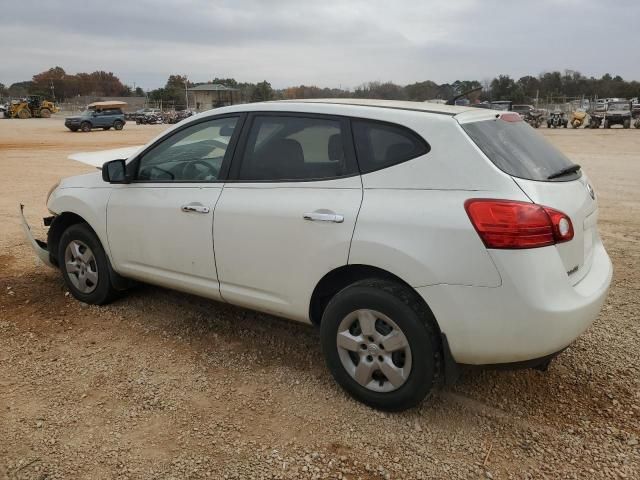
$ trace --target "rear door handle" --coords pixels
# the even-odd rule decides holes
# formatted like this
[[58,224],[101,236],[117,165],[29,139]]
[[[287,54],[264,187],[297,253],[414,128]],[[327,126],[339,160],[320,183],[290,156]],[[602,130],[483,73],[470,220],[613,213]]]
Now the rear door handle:
[[199,203],[192,203],[190,204],[184,205],[181,207],[181,211],[184,212],[192,212],[206,214],[210,211],[209,207],[203,205]]
[[303,216],[304,219],[310,221],[319,221],[339,223],[344,223],[344,217],[343,215],[327,212],[312,212],[310,213],[305,213]]

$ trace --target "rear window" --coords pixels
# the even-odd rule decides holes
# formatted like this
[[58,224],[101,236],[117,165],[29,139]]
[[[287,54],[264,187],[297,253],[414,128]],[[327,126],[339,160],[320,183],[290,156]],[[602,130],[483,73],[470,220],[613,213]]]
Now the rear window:
[[361,173],[368,173],[397,164],[428,153],[430,149],[429,145],[420,137],[409,129],[397,125],[363,120],[354,120],[352,124],[357,156]]
[[498,119],[477,122],[462,124],[464,130],[490,160],[499,168],[506,173],[512,176],[530,180],[543,181],[568,181],[578,179],[581,175],[580,171],[551,179],[547,178],[575,164],[546,140],[544,137],[523,121],[510,122]]

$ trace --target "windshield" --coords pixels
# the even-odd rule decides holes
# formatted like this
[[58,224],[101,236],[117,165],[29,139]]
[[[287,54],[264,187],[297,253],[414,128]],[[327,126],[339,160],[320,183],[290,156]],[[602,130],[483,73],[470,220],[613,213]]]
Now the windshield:
[[575,164],[547,141],[544,137],[523,121],[506,121],[499,119],[492,119],[478,122],[462,124],[462,128],[492,162],[503,171],[512,176],[529,180],[546,181],[564,181],[575,180],[581,176],[580,171],[550,179],[549,177]]
[[629,104],[627,103],[610,103],[608,106],[608,110],[630,110]]
[[500,102],[492,102],[491,105],[491,109],[498,110],[508,111],[509,109],[509,103],[507,102],[504,103]]

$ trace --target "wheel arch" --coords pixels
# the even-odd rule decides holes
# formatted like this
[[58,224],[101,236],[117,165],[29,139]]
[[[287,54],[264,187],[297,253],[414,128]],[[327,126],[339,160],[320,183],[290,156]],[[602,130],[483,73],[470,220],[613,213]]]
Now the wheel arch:
[[121,291],[125,290],[132,285],[132,281],[118,274],[113,268],[109,253],[104,243],[96,231],[88,221],[79,214],[69,211],[65,211],[54,218],[49,229],[47,237],[47,243],[50,259],[53,264],[60,267],[57,256],[59,243],[62,235],[70,226],[78,224],[84,224],[91,230],[101,244],[104,250],[108,267],[108,272],[111,283],[114,288]]
[[54,265],[59,266],[57,255],[59,242],[62,235],[66,229],[75,224],[84,223],[98,236],[93,228],[86,219],[76,213],[68,211],[66,211],[55,216],[50,226],[47,236],[47,244],[51,261]]
[[434,327],[439,335],[441,331],[437,321],[426,301],[419,295],[411,285],[400,277],[393,273],[381,268],[364,264],[348,264],[337,268],[327,273],[317,284],[311,296],[309,308],[309,318],[314,325],[320,325],[323,312],[331,298],[341,290],[351,284],[360,280],[372,278],[387,280],[395,282],[405,287],[412,292],[416,300],[422,304],[429,311],[431,318],[426,320],[432,321]]

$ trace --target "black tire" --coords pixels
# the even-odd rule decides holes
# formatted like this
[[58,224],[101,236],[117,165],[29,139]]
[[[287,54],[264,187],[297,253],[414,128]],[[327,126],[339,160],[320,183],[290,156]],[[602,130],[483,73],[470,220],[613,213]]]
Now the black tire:
[[103,127],[103,130],[106,131],[110,130],[112,128],[109,126],[105,127]]
[[611,128],[611,124],[610,124],[609,120],[606,120],[605,118],[604,123],[604,128],[607,129]]
[[116,120],[113,125],[113,128],[118,131],[122,130],[124,125],[124,124],[122,121],[118,120]]
[[78,131],[78,127],[72,127],[71,126],[70,131],[75,132],[76,132]]
[[[72,225],[65,230],[61,236],[58,246],[58,262],[65,283],[74,297],[84,303],[100,305],[105,304],[113,300],[117,295],[117,291],[113,288],[110,278],[110,264],[106,254],[98,238],[89,226],[84,223]],[[93,255],[94,261],[94,268],[97,273],[97,281],[94,288],[91,292],[85,293],[76,287],[70,277],[65,264],[65,253],[68,246],[74,241],[79,241],[90,249]]]
[[[394,282],[376,279],[369,279],[357,282],[343,289],[331,299],[324,312],[321,323],[321,341],[326,363],[334,378],[352,397],[374,408],[391,411],[399,411],[414,407],[424,399],[439,383],[441,372],[441,360],[439,334],[432,314],[413,290]],[[408,375],[403,384],[394,390],[386,392],[373,391],[357,382],[346,369],[342,362],[337,344],[337,337],[340,324],[347,316],[360,309],[372,310],[387,316],[397,325],[406,338],[411,356],[411,367]]]
[[84,121],[86,122],[82,122],[80,128],[83,132],[90,132],[92,128],[92,127],[91,123]]
[[623,128],[625,129],[629,129],[631,125],[631,123],[630,119],[625,119],[623,123]]

